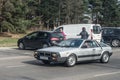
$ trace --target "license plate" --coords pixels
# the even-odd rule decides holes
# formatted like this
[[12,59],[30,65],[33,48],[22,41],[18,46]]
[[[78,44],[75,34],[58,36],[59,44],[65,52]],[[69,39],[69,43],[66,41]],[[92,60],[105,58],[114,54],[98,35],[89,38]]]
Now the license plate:
[[39,59],[48,60],[48,57],[42,56],[39,57],[41,58]]

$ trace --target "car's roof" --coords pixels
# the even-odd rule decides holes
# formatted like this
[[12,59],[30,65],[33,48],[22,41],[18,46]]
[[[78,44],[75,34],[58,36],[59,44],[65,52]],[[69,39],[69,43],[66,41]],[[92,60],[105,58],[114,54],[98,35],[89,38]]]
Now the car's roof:
[[109,29],[120,30],[120,27],[116,28],[118,27],[106,27],[101,29],[105,30],[103,29]]
[[44,31],[34,31],[37,32],[43,32],[52,33],[54,31],[46,31],[42,30]]
[[51,33],[55,33],[52,31],[33,31],[36,32],[40,32]]
[[62,33],[60,32],[56,32],[50,31],[46,31],[42,30],[44,31],[34,31],[37,32],[41,32],[52,33]]

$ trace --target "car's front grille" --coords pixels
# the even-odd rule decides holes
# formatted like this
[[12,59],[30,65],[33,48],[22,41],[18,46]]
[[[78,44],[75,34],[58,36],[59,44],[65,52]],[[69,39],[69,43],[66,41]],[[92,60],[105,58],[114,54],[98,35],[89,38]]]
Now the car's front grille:
[[40,57],[41,56],[45,56],[50,57],[51,55],[51,53],[49,52],[39,52]]
[[40,56],[44,56],[44,53],[42,52],[39,53]]
[[51,54],[49,53],[45,53],[45,56],[51,56]]

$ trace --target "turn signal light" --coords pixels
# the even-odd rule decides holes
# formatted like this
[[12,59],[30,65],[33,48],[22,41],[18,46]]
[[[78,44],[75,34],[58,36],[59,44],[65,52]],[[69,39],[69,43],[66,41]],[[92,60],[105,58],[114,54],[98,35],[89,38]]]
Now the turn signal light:
[[51,38],[52,41],[60,40],[58,38]]

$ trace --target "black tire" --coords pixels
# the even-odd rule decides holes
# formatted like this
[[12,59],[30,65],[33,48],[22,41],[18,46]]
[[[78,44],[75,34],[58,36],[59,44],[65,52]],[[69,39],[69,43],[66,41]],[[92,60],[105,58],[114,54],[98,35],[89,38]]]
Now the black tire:
[[50,61],[43,60],[41,61],[45,64],[50,64]]
[[76,63],[76,56],[73,54],[71,55],[67,58],[66,63],[65,61],[66,66],[71,67],[75,65]]
[[42,45],[42,49],[43,48],[49,47],[49,45],[45,43],[45,44]]
[[24,46],[23,42],[20,42],[18,45],[19,49],[24,50],[25,48],[25,44]]
[[101,63],[108,63],[110,58],[109,54],[106,52],[105,54],[104,52],[100,60]]
[[115,47],[119,47],[120,45],[120,40],[116,39],[114,39],[113,41],[112,39],[111,46]]

